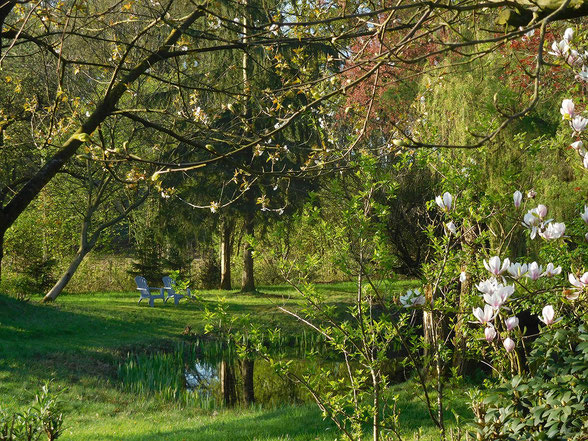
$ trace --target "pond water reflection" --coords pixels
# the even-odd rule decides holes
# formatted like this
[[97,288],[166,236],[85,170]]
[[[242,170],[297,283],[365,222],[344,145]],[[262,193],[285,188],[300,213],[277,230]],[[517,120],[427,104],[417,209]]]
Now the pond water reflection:
[[[272,407],[288,404],[297,404],[312,401],[311,397],[302,386],[277,373],[275,361],[271,362],[262,358],[238,359],[235,350],[217,342],[205,342],[199,341],[195,343],[179,343],[174,350],[143,354],[129,353],[126,358],[119,366],[118,373],[123,389],[135,393],[210,409],[228,406],[257,404]],[[321,355],[303,359],[304,350],[298,347],[286,347],[276,351],[272,356],[280,360],[280,364],[287,364],[289,372],[301,377],[307,374],[318,374],[321,370],[328,369],[330,376],[341,378],[344,374],[343,365],[339,361],[328,359],[322,347],[313,352]]]

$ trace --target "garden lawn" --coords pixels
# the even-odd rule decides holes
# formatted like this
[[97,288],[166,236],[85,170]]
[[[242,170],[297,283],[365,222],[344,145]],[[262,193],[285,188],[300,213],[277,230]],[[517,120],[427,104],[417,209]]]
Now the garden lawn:
[[[21,410],[32,402],[35,392],[45,380],[53,380],[52,389],[61,391],[65,414],[65,432],[61,440],[203,440],[334,440],[338,434],[330,421],[324,421],[315,405],[287,406],[271,409],[256,407],[231,410],[207,411],[195,408],[182,408],[179,404],[152,397],[134,395],[120,389],[116,372],[118,364],[131,350],[165,350],[182,338],[185,331],[202,335],[204,327],[202,304],[182,300],[178,306],[157,300],[153,309],[147,303],[137,304],[138,293],[127,292],[62,295],[54,305],[39,304],[40,297],[27,302],[21,302],[0,294],[0,405],[13,411]],[[213,291],[201,294],[205,304],[213,308],[220,295],[225,298],[229,312],[270,329],[280,328],[285,335],[302,332],[296,320],[276,310],[276,304],[296,308],[301,300],[291,288],[282,286],[260,288],[260,294],[244,294]],[[399,395],[399,407],[405,410],[400,419],[406,433],[412,433],[420,427],[425,435],[422,439],[435,439],[435,434],[422,403],[408,385],[397,385],[392,392]],[[353,283],[318,285],[318,290],[328,295],[329,301],[344,309],[356,290]],[[453,406],[462,416],[468,412],[460,397],[454,400]],[[406,289],[410,282],[398,282],[398,291]]]

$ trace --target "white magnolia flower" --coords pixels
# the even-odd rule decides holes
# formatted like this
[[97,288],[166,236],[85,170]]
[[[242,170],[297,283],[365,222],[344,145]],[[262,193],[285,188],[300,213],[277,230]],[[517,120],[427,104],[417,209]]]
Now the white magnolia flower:
[[484,295],[484,299],[488,306],[489,305],[494,310],[498,310],[505,302],[505,301],[499,293],[495,292],[494,294],[490,295]]
[[570,273],[568,277],[570,283],[574,286],[578,288],[582,289],[587,286],[588,286],[588,272],[585,272],[583,275],[578,278],[575,277],[575,275]]
[[583,81],[588,81],[588,69],[585,67],[587,66],[582,66],[582,70],[576,75],[576,78]]
[[540,220],[537,215],[534,214],[534,210],[530,210],[524,215],[523,220],[523,225],[528,228],[530,228],[537,225],[540,221]]
[[559,41],[561,42],[553,42],[552,47],[551,45],[552,50],[548,52],[548,53],[557,57],[560,57],[567,53],[570,49],[568,43],[564,40]]
[[584,212],[580,214],[583,221],[588,224],[588,205],[585,205],[584,210]]
[[495,290],[495,294],[499,295],[503,300],[504,302],[513,294],[515,289],[513,285],[505,285],[499,284],[496,291]]
[[490,272],[495,275],[499,275],[503,273],[503,272],[507,270],[510,264],[510,260],[507,258],[505,258],[501,266],[501,259],[497,256],[492,256],[488,262],[484,259],[484,265],[486,269]]
[[497,334],[495,329],[493,326],[489,325],[485,328],[485,337],[487,342],[489,342],[493,341]]
[[585,130],[588,124],[588,119],[584,118],[583,117],[578,115],[574,117],[570,123],[571,126],[574,131],[579,133]]
[[513,197],[514,205],[517,209],[520,207],[522,199],[522,193],[518,190],[514,192]]
[[537,280],[541,277],[542,273],[543,270],[541,266],[536,263],[538,262],[532,262],[528,267],[528,271],[526,275],[526,277],[530,278],[532,280]]
[[450,223],[445,224],[446,228],[451,234],[456,235],[457,233],[457,229],[453,221],[448,222]]
[[486,324],[494,318],[494,311],[492,307],[488,305],[484,305],[484,309],[482,311],[482,309],[478,307],[473,309],[473,314],[480,323],[484,325]]
[[583,146],[583,142],[581,140],[571,143],[570,145],[573,149],[579,152],[580,152]]
[[562,270],[561,266],[555,267],[555,269],[553,263],[549,262],[547,266],[546,265],[545,272],[541,275],[549,278],[560,274]]
[[465,283],[467,278],[466,274],[463,270],[460,274],[459,279],[461,283]]
[[571,66],[576,66],[581,64],[583,60],[582,56],[581,56],[577,50],[572,49],[567,57],[567,63]]
[[574,30],[571,28],[567,28],[564,33],[563,38],[563,40],[567,42],[568,43],[572,41],[573,39],[574,34]]
[[543,232],[539,232],[540,236],[547,240],[557,239],[563,236],[566,228],[564,223],[549,223],[547,227]]
[[542,313],[542,317],[538,318],[548,326],[554,323],[555,323],[561,319],[554,320],[555,313],[554,309],[552,305],[547,305],[543,308]]
[[504,346],[507,352],[511,352],[515,347],[515,344],[513,340],[509,337],[507,337],[503,342],[503,346]]
[[538,217],[542,220],[546,217],[548,210],[546,206],[542,204],[539,204],[534,210],[536,211],[534,211]]
[[491,295],[495,292],[498,287],[498,283],[495,277],[481,282],[477,285],[476,286],[477,289],[484,294],[488,294]]
[[514,286],[510,285],[505,285],[499,284],[496,288],[492,293],[484,294],[483,297],[486,303],[496,309],[500,308],[508,299],[514,292]]
[[448,212],[449,211],[453,208],[453,199],[452,195],[448,192],[446,192],[441,196],[437,196],[435,199],[436,204],[444,211]]
[[573,118],[574,114],[574,111],[575,107],[573,101],[570,99],[563,99],[561,107],[560,112],[562,115],[562,119],[569,119]]
[[528,268],[527,264],[514,263],[509,266],[508,271],[511,276],[515,279],[518,279],[526,274],[528,270]]
[[513,329],[519,325],[519,319],[515,316],[508,318],[505,323],[506,323],[507,329],[509,331]]
[[419,305],[423,305],[425,302],[425,298],[417,288],[413,290],[408,290],[405,295],[399,297],[399,299],[401,304],[406,308],[413,307]]

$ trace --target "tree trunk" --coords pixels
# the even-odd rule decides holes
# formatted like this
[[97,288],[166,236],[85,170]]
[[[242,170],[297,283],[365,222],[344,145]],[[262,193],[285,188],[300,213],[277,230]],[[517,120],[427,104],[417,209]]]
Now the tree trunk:
[[4,255],[3,245],[4,243],[4,231],[0,232],[0,283],[2,279],[2,263]]
[[221,271],[220,286],[220,290],[231,290],[231,265],[232,243],[232,235],[234,227],[234,220],[225,218],[222,222],[221,227],[220,256]]
[[[565,0],[545,0],[541,1],[529,0],[515,0],[512,7],[501,10],[496,20],[496,24],[504,26],[505,25],[513,27],[526,26],[532,22],[538,22],[554,12],[564,4]],[[582,17],[588,15],[588,1],[582,0],[573,4],[571,3],[554,18],[556,20],[567,20]],[[501,0],[492,0],[496,2]]]
[[[245,99],[243,116],[245,121],[244,132],[244,139],[248,138],[252,131],[250,126],[252,119],[252,106],[249,98],[251,93],[251,86],[250,81],[251,67],[249,59],[250,55],[248,51],[244,51],[242,58],[243,92]],[[241,288],[241,292],[255,292],[255,287],[253,268],[253,260],[251,244],[245,239],[243,246],[243,268]],[[246,206],[244,230],[246,235],[253,236],[254,232],[254,215],[256,207],[256,203],[252,188],[249,188],[245,196]],[[247,44],[249,40],[249,24],[251,21],[249,15],[249,4],[248,0],[243,0],[244,12],[242,19],[243,25],[242,30],[243,34],[242,39],[243,44]],[[248,164],[254,159],[252,147],[248,147],[244,152]]]
[[243,381],[243,394],[244,400],[247,405],[251,405],[255,402],[254,389],[254,359],[247,359],[242,360],[241,365]]
[[[241,290],[243,292],[255,292],[254,269],[254,265],[252,253],[252,247],[248,240],[245,240],[243,246],[243,268]],[[246,213],[245,225],[244,226],[245,234],[252,237],[254,233],[254,212]]]
[[[435,333],[435,324],[434,324],[432,311],[423,308],[423,319],[424,355],[425,360],[423,364],[423,367],[427,375],[430,373],[430,368],[432,361],[431,357],[435,352],[434,344],[435,338],[434,331]],[[427,305],[431,305],[433,295],[431,285],[426,285],[424,291]]]
[[223,360],[221,361],[220,370],[221,392],[223,397],[224,404],[228,407],[232,407],[236,402],[236,396],[235,379],[233,369],[233,367]]
[[[465,334],[467,317],[469,314],[466,310],[466,303],[467,297],[472,285],[472,278],[470,274],[463,283],[461,283],[458,301],[456,322],[453,341],[454,348],[452,364],[457,370],[459,374],[463,374],[466,358],[466,339]],[[468,224],[464,225],[462,249],[466,257],[466,263],[473,265],[476,257],[475,241],[477,237],[475,228]],[[467,266],[462,270],[466,271]]]
[[81,263],[90,250],[89,248],[78,250],[74,258],[67,269],[56,283],[46,295],[43,299],[43,302],[50,302],[55,300],[63,290],[71,279],[75,273]]

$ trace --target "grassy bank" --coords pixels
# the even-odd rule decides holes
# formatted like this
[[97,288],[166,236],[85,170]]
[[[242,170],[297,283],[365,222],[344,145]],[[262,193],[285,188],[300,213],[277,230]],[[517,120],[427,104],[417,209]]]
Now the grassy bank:
[[[121,390],[116,371],[119,361],[130,351],[144,350],[149,351],[164,350],[183,338],[182,333],[187,329],[196,334],[204,332],[203,305],[183,300],[178,307],[158,301],[153,309],[146,304],[137,305],[138,294],[128,292],[64,295],[54,305],[42,305],[35,298],[26,304],[0,294],[0,404],[15,410],[28,405],[33,399],[35,391],[44,380],[53,379],[54,389],[61,389],[64,403],[66,432],[61,439],[68,440],[269,440],[329,440],[337,438],[336,430],[329,421],[324,421],[314,405],[290,406],[268,409],[257,407],[246,409],[206,411],[147,396],[141,396]],[[302,328],[291,318],[275,309],[278,304],[296,308],[300,300],[288,287],[261,288],[263,294],[247,295],[223,292],[229,312],[239,317],[247,317],[266,328],[280,328],[285,333],[299,333]],[[420,428],[433,439],[434,432],[423,405],[407,384],[396,386],[394,392],[400,396],[400,406],[404,411],[400,420],[407,434]],[[352,283],[319,286],[334,304],[344,307],[355,291]],[[203,293],[204,302],[213,307],[220,292]],[[452,404],[462,415],[468,413],[461,398],[457,397]],[[397,289],[402,290],[406,286],[399,284]]]

